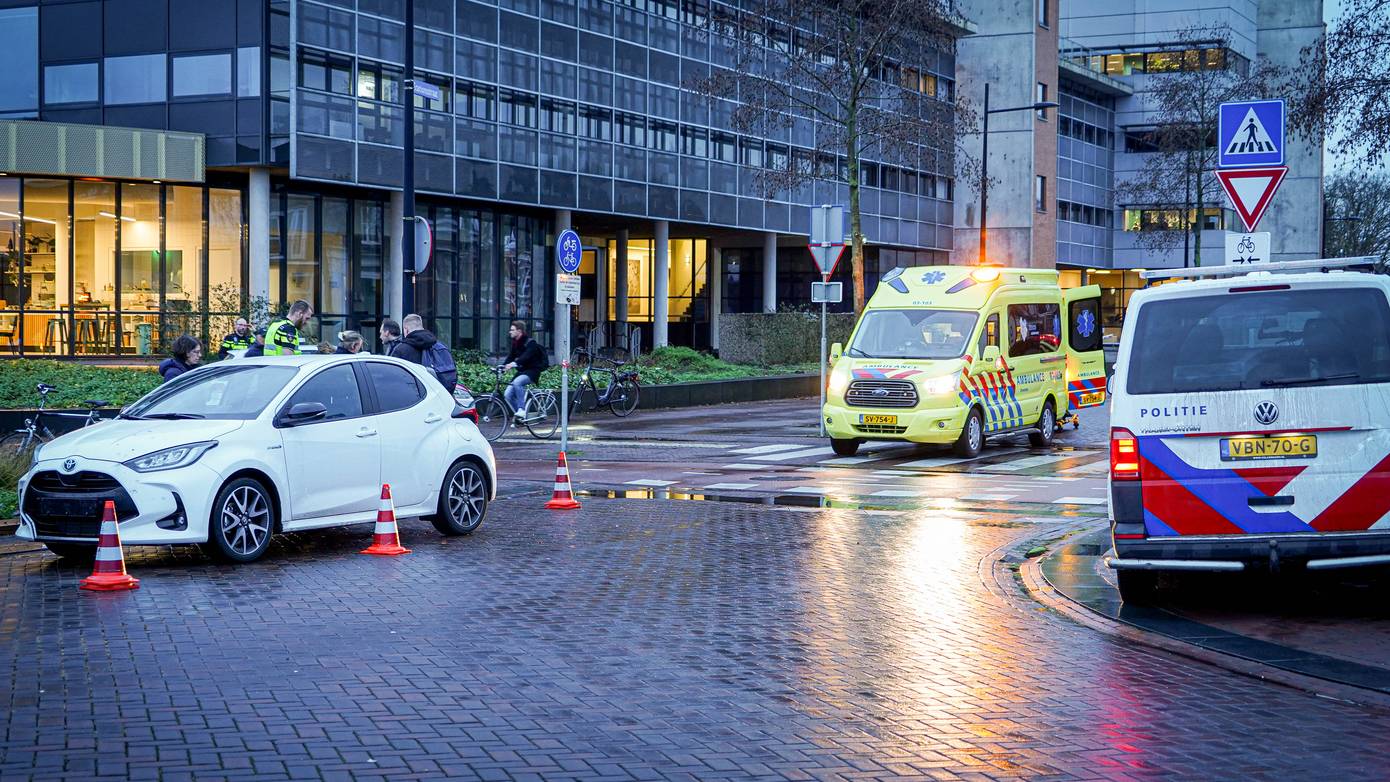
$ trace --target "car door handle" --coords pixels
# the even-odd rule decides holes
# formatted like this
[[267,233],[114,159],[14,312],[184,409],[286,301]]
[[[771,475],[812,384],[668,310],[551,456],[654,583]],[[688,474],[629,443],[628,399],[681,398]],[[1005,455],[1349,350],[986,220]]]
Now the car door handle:
[[364,438],[376,436],[379,433],[375,430],[365,429],[365,428],[358,431],[355,436],[358,438]]
[[424,423],[430,424],[437,423],[444,419],[437,414],[432,413],[424,419]]

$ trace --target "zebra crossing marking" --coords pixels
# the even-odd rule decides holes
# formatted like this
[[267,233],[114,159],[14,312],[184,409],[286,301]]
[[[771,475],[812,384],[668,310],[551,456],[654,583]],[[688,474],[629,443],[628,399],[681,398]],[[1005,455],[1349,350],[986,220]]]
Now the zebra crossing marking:
[[810,486],[800,486],[781,490],[780,493],[810,494],[819,495],[825,495],[829,490],[820,487]]
[[786,461],[800,458],[833,454],[833,449],[828,447],[814,447],[790,452],[772,453],[748,457],[748,461],[752,462],[757,461],[775,462]]
[[925,492],[917,491],[893,490],[883,490],[872,493],[870,496],[879,497],[920,497]]
[[1056,454],[1031,457],[1011,461],[1004,464],[988,465],[992,469],[997,471],[1014,472],[1034,468],[1074,458],[1071,453],[1058,455]]
[[731,453],[742,454],[766,454],[785,451],[802,449],[806,447],[804,444],[769,444],[742,448],[732,450]]
[[1108,500],[1104,498],[1074,497],[1062,497],[1053,501],[1053,504],[1097,505],[1107,504]]
[[708,490],[740,490],[757,488],[758,484],[754,483],[717,483],[704,486],[703,489]]

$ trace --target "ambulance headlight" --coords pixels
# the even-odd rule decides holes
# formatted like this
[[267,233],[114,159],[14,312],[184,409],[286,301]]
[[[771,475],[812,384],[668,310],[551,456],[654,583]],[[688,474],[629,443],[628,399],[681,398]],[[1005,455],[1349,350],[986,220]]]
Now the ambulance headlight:
[[921,383],[921,388],[925,396],[942,396],[950,394],[956,390],[958,381],[958,372],[946,375],[940,376],[928,379]]
[[849,382],[849,377],[847,373],[833,372],[829,380],[828,389],[830,394],[836,396],[843,396],[847,389]]

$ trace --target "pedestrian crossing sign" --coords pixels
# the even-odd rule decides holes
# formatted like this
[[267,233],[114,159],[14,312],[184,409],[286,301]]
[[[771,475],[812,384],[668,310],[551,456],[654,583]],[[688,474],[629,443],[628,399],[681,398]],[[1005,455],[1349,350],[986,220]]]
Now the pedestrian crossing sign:
[[1224,168],[1278,166],[1284,163],[1285,117],[1285,105],[1283,100],[1226,102],[1220,105],[1218,136],[1218,166]]

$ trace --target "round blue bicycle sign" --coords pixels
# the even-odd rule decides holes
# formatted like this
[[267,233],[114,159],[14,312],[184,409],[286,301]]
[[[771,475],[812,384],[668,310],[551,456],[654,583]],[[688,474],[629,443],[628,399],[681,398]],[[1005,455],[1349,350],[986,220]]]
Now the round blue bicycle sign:
[[556,261],[563,272],[570,274],[575,273],[580,266],[582,253],[582,247],[579,235],[571,229],[566,229],[558,235],[556,247]]

